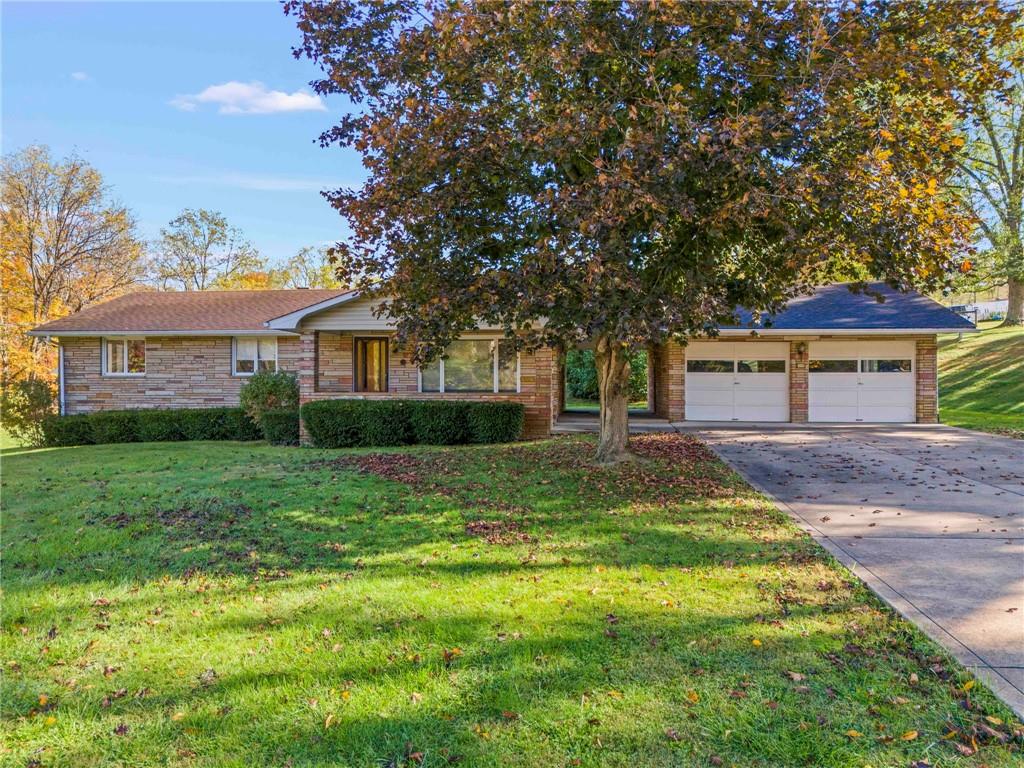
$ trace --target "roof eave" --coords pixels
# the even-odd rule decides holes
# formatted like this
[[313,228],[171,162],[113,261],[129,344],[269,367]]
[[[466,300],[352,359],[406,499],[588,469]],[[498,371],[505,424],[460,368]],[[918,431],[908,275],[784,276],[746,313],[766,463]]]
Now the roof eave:
[[748,328],[727,327],[717,329],[720,335],[749,335],[753,333],[766,336],[793,335],[911,335],[957,333],[976,333],[980,331],[977,327],[961,328],[834,328]]
[[358,291],[351,291],[308,306],[279,317],[268,320],[264,324],[267,328],[279,330],[295,330],[303,319],[311,315],[351,301],[361,296]]
[[92,337],[115,336],[145,336],[149,337],[166,336],[184,337],[199,336],[211,337],[216,336],[222,337],[239,336],[292,336],[297,334],[288,330],[263,328],[257,329],[209,329],[197,330],[175,329],[137,329],[127,330],[123,329],[115,330],[105,329],[71,330],[46,329],[42,327],[28,331],[27,335],[35,337]]

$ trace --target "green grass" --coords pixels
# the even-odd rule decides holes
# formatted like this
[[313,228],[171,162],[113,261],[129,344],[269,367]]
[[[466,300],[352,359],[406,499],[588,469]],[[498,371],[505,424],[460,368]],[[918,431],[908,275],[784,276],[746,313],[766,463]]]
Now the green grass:
[[[565,410],[580,411],[591,411],[598,412],[600,407],[600,401],[566,396],[565,405]],[[647,400],[639,400],[628,403],[629,410],[646,411],[648,407]]]
[[0,426],[0,450],[8,450],[22,447],[23,445],[22,441],[11,434],[4,428]]
[[[999,744],[982,726],[1010,733],[1010,712],[969,676],[911,626],[895,617],[774,508],[685,435],[637,437],[647,461],[615,469],[589,467],[594,442],[586,436],[507,446],[367,452],[331,452],[235,443],[136,444],[6,453],[3,461],[2,765],[16,766],[552,766],[905,766],[922,759],[931,765],[1020,766],[1020,740]],[[977,754],[959,758],[953,742],[977,736]]]
[[982,332],[975,334],[965,334],[959,342],[956,335],[940,337],[939,356],[940,413],[943,422],[951,425],[994,432],[1024,439],[1024,328],[1004,328],[995,323],[981,323]]

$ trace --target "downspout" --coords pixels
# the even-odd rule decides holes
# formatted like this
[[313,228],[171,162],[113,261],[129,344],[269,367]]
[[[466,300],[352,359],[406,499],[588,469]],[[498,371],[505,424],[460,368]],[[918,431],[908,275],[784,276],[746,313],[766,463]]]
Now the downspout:
[[64,350],[62,342],[58,341],[58,369],[57,373],[58,377],[58,414],[62,416],[66,414],[64,376]]

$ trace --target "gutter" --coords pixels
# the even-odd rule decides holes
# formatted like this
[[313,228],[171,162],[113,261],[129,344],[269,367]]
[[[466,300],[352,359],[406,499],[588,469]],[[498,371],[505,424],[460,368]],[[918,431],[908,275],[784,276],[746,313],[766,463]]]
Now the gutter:
[[253,329],[179,330],[154,329],[84,330],[62,330],[39,328],[27,332],[27,335],[37,337],[58,337],[62,338],[107,336],[111,337],[128,336],[167,337],[219,337],[242,336],[297,336],[297,333],[285,330],[260,328]]

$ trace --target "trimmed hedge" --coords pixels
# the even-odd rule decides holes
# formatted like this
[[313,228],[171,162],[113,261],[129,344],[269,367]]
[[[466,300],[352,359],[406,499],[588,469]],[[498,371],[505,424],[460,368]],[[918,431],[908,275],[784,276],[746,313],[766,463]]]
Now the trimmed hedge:
[[139,440],[138,430],[139,424],[137,411],[101,411],[90,415],[93,442],[97,444],[135,442]]
[[[525,410],[521,405],[502,402],[477,402],[468,411],[467,418],[471,442],[476,443],[503,443],[518,440],[523,432],[525,424]],[[518,405],[514,408],[508,406]]]
[[51,415],[44,418],[41,423],[41,427],[43,435],[43,446],[61,447],[92,444],[93,440],[90,415],[77,415],[61,416]]
[[300,418],[298,409],[274,409],[263,412],[260,422],[265,439],[273,445],[298,445],[300,433]]
[[44,444],[48,446],[63,446],[144,441],[214,440],[253,441],[263,439],[262,429],[248,418],[241,408],[210,408],[206,409],[107,411],[68,416],[50,416],[42,422]]
[[467,443],[470,439],[468,412],[475,403],[460,401],[439,401],[417,401],[412,404],[411,413],[411,421],[414,438],[417,443],[436,445],[449,445]]
[[508,442],[521,438],[526,414],[522,404],[513,402],[414,400],[367,400],[343,399],[318,401],[302,405],[301,415],[313,444],[321,448],[340,448],[357,446],[376,447],[417,443],[441,445],[476,443]]

